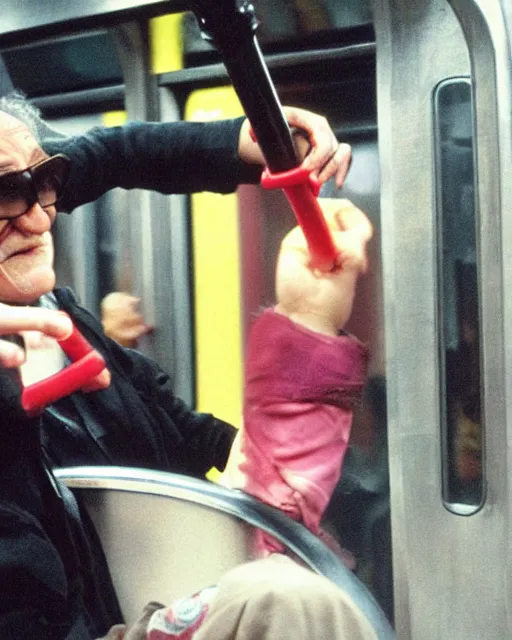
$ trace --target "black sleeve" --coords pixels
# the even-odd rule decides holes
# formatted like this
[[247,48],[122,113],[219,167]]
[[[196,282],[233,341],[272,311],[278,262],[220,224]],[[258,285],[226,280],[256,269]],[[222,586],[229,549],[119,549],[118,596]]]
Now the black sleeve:
[[[30,515],[17,507],[1,502],[0,507],[0,638],[36,638],[43,640],[67,637],[75,616],[79,618],[78,612],[68,600],[68,585],[62,561],[54,546],[45,534],[37,521]],[[81,636],[86,640],[90,635]]]
[[[223,471],[227,462],[236,431],[233,426],[208,413],[202,413],[191,410],[186,403],[173,394],[171,377],[155,363],[137,351],[125,350],[131,361],[130,377],[133,385],[147,400],[148,406],[156,406],[160,415],[158,422],[169,459],[176,459],[185,472],[198,476],[204,476],[212,466]],[[177,446],[177,441],[168,428],[169,424],[177,427],[180,433],[181,444]]]
[[246,164],[239,159],[237,151],[239,131],[243,118],[203,123],[188,122],[156,123],[133,122],[121,127],[97,127],[80,136],[43,141],[44,150],[50,154],[63,153],[70,157],[72,164],[71,172],[58,210],[69,212],[78,206],[94,200],[114,187],[150,189],[166,194],[208,191],[227,193],[234,191],[240,183],[258,183],[262,167]]
[[[46,531],[44,523],[55,519],[60,527],[62,521],[53,510],[49,510],[46,498],[48,476],[44,472],[41,457],[39,419],[28,418],[21,409],[19,401],[20,388],[18,376],[13,371],[0,368],[0,394],[3,417],[0,453],[0,638],[37,638],[42,640],[66,637],[74,622],[80,619],[80,601],[71,594],[69,578],[78,580],[78,576],[74,575]],[[85,640],[89,635],[81,635]]]
[[132,466],[141,466],[202,476],[213,466],[223,471],[236,433],[236,428],[210,414],[195,412],[174,395],[170,376],[155,362],[138,351],[123,347],[104,335],[100,321],[78,304],[70,289],[58,289],[55,293],[61,309],[67,311],[86,339],[102,353],[112,374],[112,383],[108,389],[87,395],[88,402],[98,419],[107,425],[110,439],[111,463]]

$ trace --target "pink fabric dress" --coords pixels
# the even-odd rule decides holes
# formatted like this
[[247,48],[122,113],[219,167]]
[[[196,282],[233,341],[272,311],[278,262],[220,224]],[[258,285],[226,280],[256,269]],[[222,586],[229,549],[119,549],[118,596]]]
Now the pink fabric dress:
[[[225,476],[225,484],[241,489],[267,503],[277,507],[318,534],[320,521],[340,476],[342,464],[350,434],[353,407],[363,390],[367,360],[367,348],[352,336],[331,337],[311,331],[269,308],[256,320],[251,330],[246,361],[244,424],[237,437]],[[187,640],[195,636],[210,608],[210,599],[216,592],[216,586],[154,613],[148,627],[148,640]],[[276,541],[262,533],[257,551],[261,557],[283,550]]]
[[[237,439],[239,458],[230,460],[227,478],[231,486],[241,489],[267,503],[277,507],[318,535],[320,521],[340,476],[343,459],[349,440],[354,405],[363,390],[368,356],[366,347],[351,335],[332,337],[312,331],[269,309],[258,318],[251,331],[246,361],[244,424]],[[281,550],[273,542],[267,541],[269,551]]]

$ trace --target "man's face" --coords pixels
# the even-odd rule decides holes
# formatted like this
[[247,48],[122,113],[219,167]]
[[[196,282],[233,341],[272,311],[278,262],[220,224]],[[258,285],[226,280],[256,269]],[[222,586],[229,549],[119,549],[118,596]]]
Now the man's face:
[[[42,208],[38,201],[21,213],[10,206],[10,199],[16,204],[19,200],[15,181],[13,181],[12,193],[4,187],[3,194],[0,188],[0,301],[13,304],[30,304],[55,286],[55,275],[53,267],[53,243],[50,231],[56,215],[56,210],[54,206]],[[24,124],[4,112],[0,112],[0,182],[4,176],[27,170],[48,157]]]

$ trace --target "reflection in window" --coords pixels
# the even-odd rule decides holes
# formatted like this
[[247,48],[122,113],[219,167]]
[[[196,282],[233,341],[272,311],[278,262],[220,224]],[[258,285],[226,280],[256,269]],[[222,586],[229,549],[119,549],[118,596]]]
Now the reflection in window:
[[262,29],[264,33],[264,38],[275,39],[279,37],[295,35],[302,35],[316,32],[350,28],[370,23],[372,19],[371,5],[370,0],[345,0],[341,2],[337,0],[282,0],[278,2],[271,0],[253,0],[253,4],[256,10],[256,14],[262,22]]
[[[247,3],[251,5],[260,23],[256,34],[264,53],[297,50],[312,47],[338,46],[373,39],[371,0],[239,0],[240,4]],[[185,57],[185,66],[193,66],[210,63],[215,55],[215,51],[211,44],[202,38],[194,13],[186,12],[183,24],[183,41]]]
[[31,97],[44,96],[123,83],[123,75],[113,35],[106,31],[93,31],[73,36],[50,40],[30,46],[5,50],[2,55],[5,64],[15,87]]
[[462,515],[468,515],[478,510],[484,499],[481,395],[480,336],[475,191],[472,92],[470,81],[464,78],[447,80],[438,86],[435,93],[435,126],[437,149],[437,160],[439,275],[438,281],[441,371],[441,395],[443,458],[443,500],[447,509]]

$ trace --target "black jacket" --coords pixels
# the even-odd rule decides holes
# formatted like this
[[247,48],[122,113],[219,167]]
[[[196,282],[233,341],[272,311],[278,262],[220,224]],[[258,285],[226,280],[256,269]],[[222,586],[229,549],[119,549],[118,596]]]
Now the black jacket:
[[169,470],[202,476],[213,466],[222,470],[225,466],[235,432],[234,428],[208,414],[193,412],[179,399],[174,396],[170,378],[157,364],[137,351],[121,347],[104,335],[101,325],[88,311],[78,305],[73,293],[68,289],[59,289],[54,292],[59,308],[67,312],[84,336],[103,356],[112,376],[112,383],[108,389],[88,394],[76,393],[54,404],[43,413],[42,422],[43,444],[54,466],[65,466],[87,464],[111,464],[143,467],[162,470]]
[[[68,312],[87,339],[103,354],[113,376],[111,388],[84,396],[78,393],[51,406],[38,418],[27,418],[19,404],[20,385],[15,372],[0,370],[0,396],[2,400],[2,443],[0,449],[0,639],[5,640],[37,639],[42,640],[85,640],[103,635],[111,625],[122,620],[102,551],[88,520],[70,492],[53,478],[48,469],[55,465],[92,464],[113,464],[142,466],[202,475],[212,466],[224,468],[235,429],[209,415],[191,412],[172,392],[169,378],[157,365],[135,351],[125,350],[104,336],[99,323],[78,304],[69,290],[56,291],[59,306]],[[146,188],[168,193],[208,190],[230,192],[241,182],[258,182],[261,168],[244,166],[237,158],[236,149],[241,119],[221,123],[195,124],[186,123],[156,124],[135,123],[122,128],[96,129],[83,136],[45,141],[43,147],[49,153],[65,153],[72,159],[72,171],[58,209],[68,211],[93,200],[113,187]]]
[[49,471],[40,444],[40,418],[27,418],[19,403],[20,387],[17,373],[0,369],[0,391],[2,398],[2,444],[0,448],[0,637],[4,640],[15,640],[37,638],[41,640],[84,639],[95,638],[114,621],[119,621],[121,616],[101,547],[86,516],[80,517],[78,505],[69,491],[54,480]]
[[123,348],[104,336],[99,322],[78,304],[69,289],[55,291],[58,306],[69,314],[86,339],[103,355],[113,377],[109,389],[88,394],[76,393],[47,408],[39,418],[27,418],[19,406],[19,385],[13,372],[1,372],[0,391],[4,400],[4,421],[0,466],[0,639],[5,640],[26,638],[87,640],[104,634],[111,625],[121,621],[121,616],[102,551],[86,514],[82,512],[70,492],[49,474],[48,467],[81,464],[113,464],[139,466],[202,475],[213,466],[224,469],[236,429],[210,415],[190,411],[172,392],[169,377],[154,363],[136,351]]

